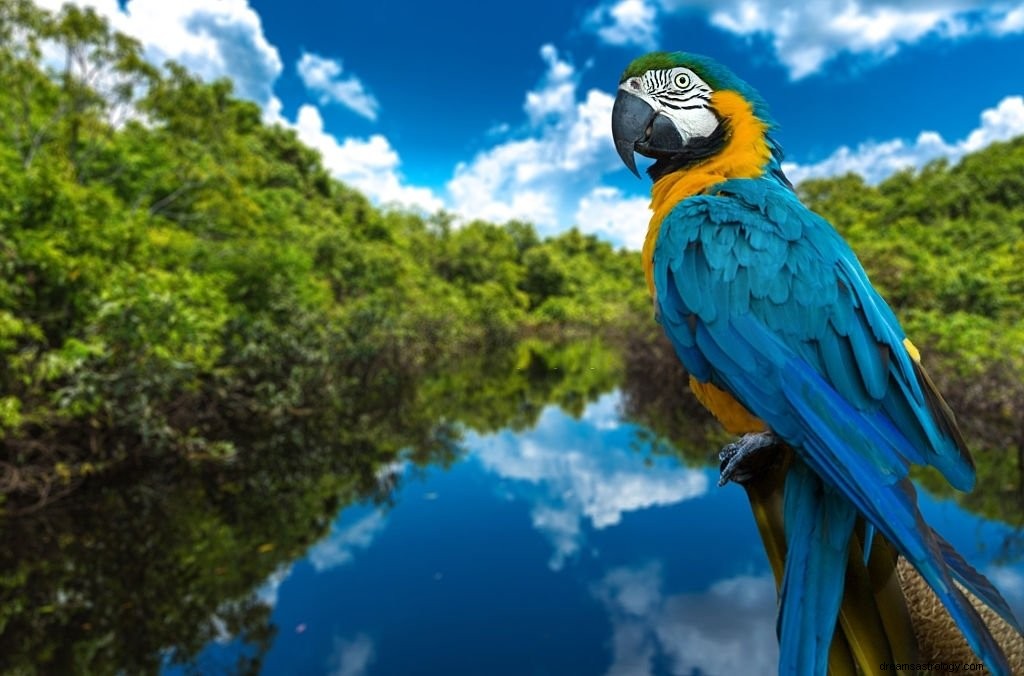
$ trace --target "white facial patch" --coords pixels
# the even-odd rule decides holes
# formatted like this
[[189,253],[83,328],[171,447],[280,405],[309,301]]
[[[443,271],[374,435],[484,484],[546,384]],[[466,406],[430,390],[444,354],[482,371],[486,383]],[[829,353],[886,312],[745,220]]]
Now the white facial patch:
[[690,69],[681,66],[669,69],[651,70],[640,76],[630,78],[620,84],[620,88],[640,98],[650,105],[655,111],[672,120],[685,144],[691,139],[710,136],[720,124],[711,107],[710,97],[713,92],[712,88]]

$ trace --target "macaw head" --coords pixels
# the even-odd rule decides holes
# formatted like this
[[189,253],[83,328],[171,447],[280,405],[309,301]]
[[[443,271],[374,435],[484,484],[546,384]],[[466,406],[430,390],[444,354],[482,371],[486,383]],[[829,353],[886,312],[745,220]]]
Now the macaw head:
[[634,153],[657,160],[647,171],[655,179],[669,172],[694,165],[721,152],[725,148],[731,133],[731,111],[719,110],[723,97],[719,94],[729,92],[730,101],[738,96],[748,104],[747,110],[767,128],[773,127],[765,104],[755,90],[722,65],[707,57],[680,52],[655,52],[632,61],[622,75],[612,112],[612,134],[618,154],[629,169],[638,176]]

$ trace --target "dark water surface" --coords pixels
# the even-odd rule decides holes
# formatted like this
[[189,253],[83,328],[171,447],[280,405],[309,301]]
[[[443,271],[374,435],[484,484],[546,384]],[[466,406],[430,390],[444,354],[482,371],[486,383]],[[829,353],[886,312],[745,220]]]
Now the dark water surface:
[[[294,560],[284,560],[259,586],[255,597],[266,606],[276,631],[262,660],[263,674],[637,674],[772,674],[778,657],[774,629],[777,596],[742,488],[716,488],[716,469],[686,466],[675,456],[656,452],[643,428],[622,420],[618,390],[587,404],[578,420],[554,405],[544,408],[532,429],[464,435],[461,455],[448,467],[397,462],[391,468],[399,481],[389,505],[357,504],[340,509],[326,536]],[[1024,567],[1019,530],[972,515],[950,501],[921,494],[926,518],[999,587],[1019,615],[1024,617]],[[165,673],[228,673],[251,648],[222,620],[191,668],[164,664]]]

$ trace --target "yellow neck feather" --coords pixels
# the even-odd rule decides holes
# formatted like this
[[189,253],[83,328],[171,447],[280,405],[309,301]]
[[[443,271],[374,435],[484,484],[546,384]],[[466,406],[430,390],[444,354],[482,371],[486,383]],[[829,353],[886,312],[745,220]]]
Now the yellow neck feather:
[[729,90],[712,93],[712,104],[719,115],[726,120],[730,130],[729,140],[722,152],[693,167],[669,173],[656,181],[652,189],[651,209],[653,213],[642,251],[643,265],[650,293],[654,295],[653,268],[653,254],[661,224],[668,213],[682,200],[705,191],[712,186],[725,180],[735,178],[754,178],[760,176],[771,155],[765,137],[766,125],[754,115],[750,104],[739,95]]

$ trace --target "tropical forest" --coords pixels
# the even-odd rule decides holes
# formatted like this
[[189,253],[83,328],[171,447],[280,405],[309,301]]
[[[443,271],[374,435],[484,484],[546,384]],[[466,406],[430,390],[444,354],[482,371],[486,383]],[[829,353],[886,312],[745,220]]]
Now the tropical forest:
[[[685,372],[657,323],[637,253],[576,229],[544,237],[528,222],[491,223],[377,203],[337,179],[291,129],[265,122],[257,105],[236,95],[228,80],[207,81],[174,62],[158,67],[144,59],[141,46],[89,9],[47,13],[24,0],[0,3],[0,360],[0,674],[311,673],[270,668],[273,646],[314,633],[316,623],[279,620],[288,602],[271,598],[267,581],[319,571],[329,539],[359,514],[397,516],[466,492],[459,518],[471,518],[472,482],[414,493],[418,485],[441,485],[471,463],[497,468],[501,441],[555,425],[578,426],[609,400],[629,438],[616,442],[614,454],[638,476],[717,475],[719,449],[731,440],[689,393]],[[1024,559],[1024,137],[993,144],[954,163],[940,160],[871,185],[856,174],[806,181],[796,188],[804,202],[831,222],[857,253],[875,286],[892,306],[957,417],[978,465],[978,488],[961,495],[930,471],[915,476],[923,496],[980,523],[1000,525],[999,561]],[[553,512],[534,507],[530,517],[560,555],[539,566],[547,576],[585,558],[606,529],[581,542],[578,531],[556,529]],[[338,550],[332,572],[351,571],[389,534],[374,515],[358,543]],[[525,471],[503,478],[511,503],[529,501],[545,484]],[[437,548],[461,546],[445,524],[422,517],[407,537],[436,537]],[[322,604],[358,616],[357,596],[329,596],[300,603],[305,612]],[[395,601],[404,573],[378,588],[374,613]],[[600,606],[620,597],[585,584],[579,592]],[[410,609],[410,628],[449,620]],[[422,584],[455,584],[454,562]],[[350,657],[370,629],[335,642]],[[752,550],[761,547],[748,512],[741,510]],[[373,657],[382,668],[389,649],[380,637]],[[573,504],[572,485],[556,495],[560,507]],[[605,523],[583,502],[583,523]],[[495,511],[489,533],[498,533],[504,512]],[[490,561],[484,545],[471,560]],[[411,604],[421,586],[400,594]]]

